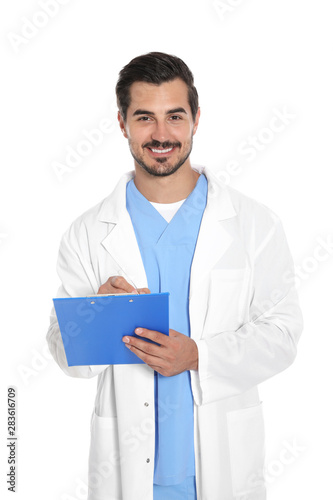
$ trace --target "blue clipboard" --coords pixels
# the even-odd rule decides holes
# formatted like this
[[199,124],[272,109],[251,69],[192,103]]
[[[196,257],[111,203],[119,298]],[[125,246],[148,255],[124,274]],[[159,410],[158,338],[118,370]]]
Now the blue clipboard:
[[85,297],[54,298],[53,301],[66,354],[68,366],[116,364],[137,364],[144,362],[123,344],[122,337],[126,335],[138,337],[134,332],[135,328],[140,327],[158,331],[169,336],[169,293],[151,293],[149,294],[133,294],[101,295]]

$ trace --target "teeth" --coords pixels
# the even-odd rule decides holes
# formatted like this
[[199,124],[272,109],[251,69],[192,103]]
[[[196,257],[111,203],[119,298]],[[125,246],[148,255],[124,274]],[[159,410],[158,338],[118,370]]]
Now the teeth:
[[168,149],[161,150],[155,149],[150,149],[155,153],[162,153],[160,154],[169,152],[174,148],[170,148]]

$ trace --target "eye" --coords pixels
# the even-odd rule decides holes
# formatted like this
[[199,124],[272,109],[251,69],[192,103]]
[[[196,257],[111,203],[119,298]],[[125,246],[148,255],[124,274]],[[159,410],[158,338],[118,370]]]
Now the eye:
[[146,121],[150,120],[150,117],[146,116],[141,116],[143,117],[138,118],[138,121]]
[[178,115],[173,115],[169,117],[172,119],[170,120],[174,121],[181,120],[181,117]]

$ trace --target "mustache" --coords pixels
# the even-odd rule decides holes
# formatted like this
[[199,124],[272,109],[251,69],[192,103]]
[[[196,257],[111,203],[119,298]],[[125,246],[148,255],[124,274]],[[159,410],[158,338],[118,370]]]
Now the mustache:
[[178,142],[174,143],[168,142],[170,141],[160,142],[155,140],[144,144],[143,148],[144,147],[152,148],[156,149],[159,148],[166,149],[176,147],[181,147],[181,143]]

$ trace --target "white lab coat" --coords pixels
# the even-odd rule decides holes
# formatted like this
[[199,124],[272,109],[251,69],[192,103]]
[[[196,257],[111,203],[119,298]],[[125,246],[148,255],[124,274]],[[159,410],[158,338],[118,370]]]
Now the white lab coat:
[[[189,305],[190,311],[191,336],[197,344],[199,355],[199,370],[190,372],[194,406],[196,476],[198,500],[264,500],[266,496],[263,475],[264,453],[264,430],[262,408],[257,389],[258,384],[288,367],[295,359],[297,343],[302,329],[302,318],[293,281],[293,264],[280,221],[268,208],[226,186],[210,171],[203,167],[192,167],[208,176],[208,199],[201,225],[191,270]],[[51,322],[47,336],[48,344],[54,358],[64,372],[73,377],[90,377],[98,375],[97,395],[91,422],[91,443],[89,459],[89,500],[153,500],[154,444],[154,371],[145,364],[125,365],[68,367],[56,318],[52,310]],[[110,196],[77,219],[65,234],[61,243],[57,270],[62,283],[57,296],[82,296],[97,293],[99,286],[112,275],[122,275],[139,288],[148,286],[145,272],[131,221],[126,208],[126,184],[135,172],[130,172],[123,176]],[[166,400],[163,404],[166,418],[172,411]]]

